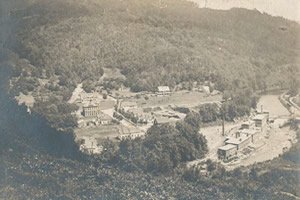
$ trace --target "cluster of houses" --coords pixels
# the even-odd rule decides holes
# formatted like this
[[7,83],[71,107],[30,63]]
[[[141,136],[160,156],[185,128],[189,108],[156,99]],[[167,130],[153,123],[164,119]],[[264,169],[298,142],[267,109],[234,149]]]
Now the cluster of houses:
[[82,128],[88,126],[94,126],[107,125],[112,123],[112,118],[106,114],[102,112],[99,105],[95,104],[90,104],[86,106],[83,106],[83,110],[82,112],[83,118],[79,119],[78,122],[79,128]]
[[243,123],[238,131],[236,131],[235,136],[226,138],[225,143],[225,145],[218,148],[218,158],[222,160],[227,161],[236,156],[239,152],[252,144],[256,143],[259,139],[261,136],[261,134],[265,132],[269,121],[269,114],[266,112],[261,112],[256,115],[251,121]]
[[[79,128],[87,128],[86,130],[96,134],[87,136],[81,135],[77,137],[82,140],[80,150],[89,154],[98,154],[103,151],[102,147],[98,142],[98,138],[100,142],[100,135],[110,135],[110,137],[117,139],[135,138],[144,136],[146,128],[154,124],[173,123],[185,117],[185,114],[176,111],[172,109],[165,109],[159,106],[155,107],[143,108],[138,106],[136,101],[128,101],[131,97],[123,97],[119,95],[116,96],[117,101],[110,99],[105,99],[98,92],[88,93],[83,92],[73,101],[80,106],[80,110],[77,112],[79,116],[78,124]],[[116,112],[122,116],[119,120],[126,118],[127,122],[132,121],[131,118],[136,119],[134,123],[116,123],[113,117],[107,114],[104,110],[113,108],[115,105]],[[155,93],[144,93],[144,95],[166,96],[173,94],[169,86],[158,86]],[[200,87],[199,85],[199,91],[209,93],[209,86]],[[128,99],[126,101],[121,101],[122,98]]]
[[79,113],[78,111],[79,117],[78,124],[79,128],[81,128],[89,126],[94,126],[107,125],[112,123],[112,118],[106,114],[101,111],[103,110],[112,107],[115,103],[114,101],[107,99],[103,99],[102,95],[96,92],[89,93],[81,92],[78,97],[74,101],[80,108]]
[[[206,85],[202,85],[198,86],[196,81],[196,83],[193,84],[192,91],[201,92],[202,92],[208,95],[215,95],[220,94],[220,91],[216,90],[211,91],[210,87]],[[158,86],[156,94],[161,95],[167,95],[171,94],[171,90],[170,90],[169,86]]]

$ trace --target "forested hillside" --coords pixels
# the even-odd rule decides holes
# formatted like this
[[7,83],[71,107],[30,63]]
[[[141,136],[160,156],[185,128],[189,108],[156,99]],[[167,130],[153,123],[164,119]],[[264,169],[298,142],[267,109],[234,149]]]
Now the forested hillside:
[[[18,42],[7,42],[6,46],[14,50],[21,56],[31,61],[28,67],[29,73],[23,74],[25,82],[32,78],[32,85],[39,78],[59,77],[59,87],[49,87],[48,89],[64,91],[65,95],[70,94],[69,90],[73,89],[77,83],[84,81],[94,86],[103,73],[103,68],[118,68],[128,79],[123,83],[134,91],[152,90],[158,85],[168,85],[172,87],[183,81],[200,81],[209,80],[216,83],[219,90],[248,87],[254,90],[277,86],[284,87],[288,85],[286,79],[299,74],[299,60],[295,60],[300,53],[299,43],[297,37],[300,32],[299,24],[280,18],[275,18],[258,12],[241,9],[233,9],[229,11],[216,11],[208,9],[199,9],[192,3],[181,0],[154,1],[150,0],[128,0],[122,1],[112,0],[95,0],[86,2],[77,0],[36,0],[24,9],[14,11],[10,13],[20,24],[17,36]],[[16,70],[16,75],[20,74],[20,68]],[[54,79],[48,83],[55,85]],[[29,87],[22,90],[33,90]]]

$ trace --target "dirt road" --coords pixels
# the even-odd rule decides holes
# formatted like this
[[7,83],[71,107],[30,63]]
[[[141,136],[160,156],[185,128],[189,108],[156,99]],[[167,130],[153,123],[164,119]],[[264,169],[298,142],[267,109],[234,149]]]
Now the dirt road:
[[[269,126],[267,131],[261,133],[259,140],[252,145],[256,149],[245,155],[241,154],[239,159],[235,161],[228,163],[223,163],[227,170],[231,170],[237,167],[251,165],[256,163],[265,161],[273,159],[289,149],[296,140],[296,133],[288,128],[280,128],[283,123],[289,119],[290,113],[280,102],[277,95],[264,95],[258,103],[258,107],[263,106],[263,109],[270,112],[270,117],[276,118],[275,119],[274,123]],[[196,164],[202,161],[207,159],[211,159],[216,161],[220,161],[217,157],[217,151],[220,146],[224,145],[224,141],[226,136],[222,136],[221,132],[222,128],[221,126],[211,126],[213,127],[202,128],[201,130],[202,134],[206,136],[208,143],[209,151],[205,159],[200,160],[196,160],[188,163],[187,166],[191,166]],[[232,135],[240,126],[242,122],[225,125],[226,135]]]

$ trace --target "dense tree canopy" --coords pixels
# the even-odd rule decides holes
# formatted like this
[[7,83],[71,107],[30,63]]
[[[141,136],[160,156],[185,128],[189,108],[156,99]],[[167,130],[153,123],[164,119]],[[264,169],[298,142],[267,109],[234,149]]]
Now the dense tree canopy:
[[154,173],[166,173],[170,172],[181,163],[203,157],[207,151],[207,142],[204,136],[198,133],[198,127],[194,127],[183,121],[177,123],[176,126],[166,124],[158,125],[153,125],[147,132],[145,139],[138,138],[133,140],[127,139],[121,141],[119,151],[117,155],[117,163],[125,169],[130,171],[135,170],[141,170]]
[[[18,31],[18,42],[7,43],[8,47],[13,49],[32,64],[32,73],[34,77],[41,77],[44,69],[47,77],[59,76],[60,84],[69,88],[79,82],[89,80],[95,82],[103,75],[103,68],[118,68],[127,78],[124,84],[134,91],[153,90],[159,85],[168,85],[172,87],[181,82],[202,81],[208,80],[214,82],[216,88],[222,91],[245,86],[258,90],[275,87],[286,87],[291,76],[299,75],[299,64],[295,58],[300,55],[296,40],[299,33],[299,25],[280,18],[274,18],[256,11],[249,11],[242,9],[235,9],[225,12],[198,8],[193,3],[181,0],[165,0],[163,8],[148,0],[127,0],[123,1],[113,0],[98,0],[88,4],[78,0],[54,0],[50,2],[45,0],[39,0],[29,4],[23,11],[17,10],[12,12],[12,16],[23,24]],[[287,27],[283,31],[280,27]],[[16,68],[16,75],[20,73]],[[108,83],[108,87],[114,87]]]

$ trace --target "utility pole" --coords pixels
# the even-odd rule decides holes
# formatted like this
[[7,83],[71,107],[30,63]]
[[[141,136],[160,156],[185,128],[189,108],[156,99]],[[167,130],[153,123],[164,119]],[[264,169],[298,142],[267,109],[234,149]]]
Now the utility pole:
[[225,111],[223,107],[222,110],[222,136],[225,136]]

